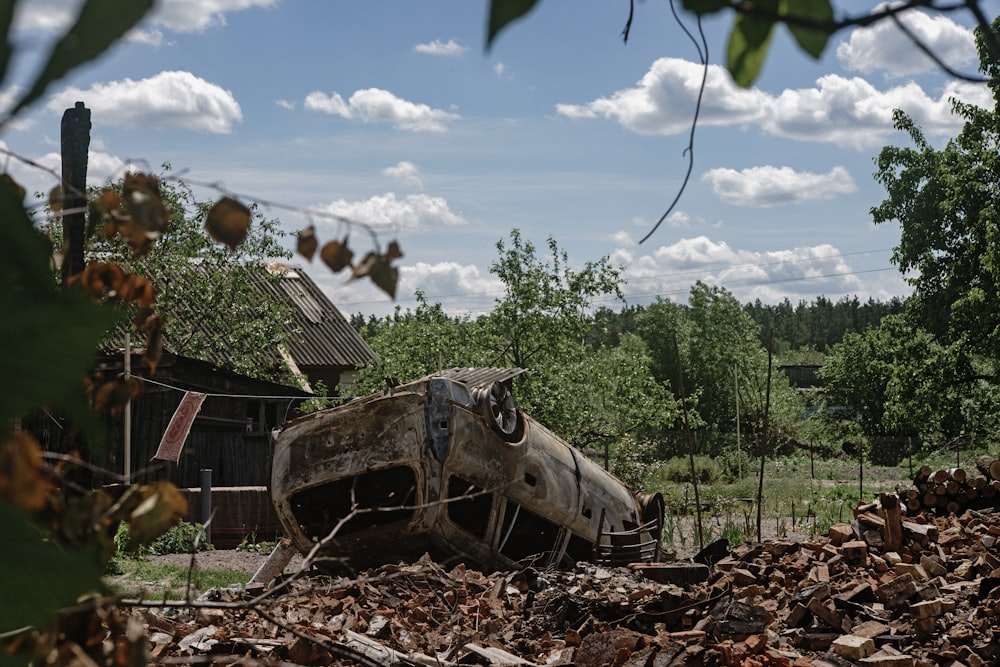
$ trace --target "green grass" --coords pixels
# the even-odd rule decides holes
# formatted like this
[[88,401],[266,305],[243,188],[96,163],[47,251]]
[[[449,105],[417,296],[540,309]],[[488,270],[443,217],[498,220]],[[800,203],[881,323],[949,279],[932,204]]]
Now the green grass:
[[[780,537],[793,533],[814,537],[825,535],[833,524],[853,521],[853,508],[861,501],[871,502],[882,492],[892,492],[912,484],[909,462],[905,460],[899,466],[873,466],[866,461],[863,470],[863,484],[859,483],[859,466],[856,459],[810,460],[807,454],[767,461],[765,465],[761,512],[762,526]],[[720,475],[707,475],[698,487],[702,510],[702,522],[705,544],[724,536],[733,545],[756,537],[756,508],[758,461],[744,467],[742,479],[727,481]],[[698,543],[697,528],[691,518],[695,514],[694,489],[689,477],[678,483],[678,471],[689,465],[685,459],[666,462],[651,475],[647,489],[663,493],[667,510],[664,528],[664,545],[667,550],[689,549]],[[956,466],[956,453],[938,452],[913,458],[913,470],[926,463],[936,469]],[[961,464],[974,469],[975,452],[966,452],[961,455]],[[699,461],[699,472],[711,468]]]
[[[115,595],[125,598],[157,598],[182,599],[186,596],[189,574],[189,567],[172,564],[154,564],[141,559],[121,559],[116,561],[115,573],[106,580]],[[251,578],[246,572],[234,570],[205,570],[195,569],[190,572],[191,589],[190,596],[194,597],[211,588],[223,588],[233,584],[244,584]]]

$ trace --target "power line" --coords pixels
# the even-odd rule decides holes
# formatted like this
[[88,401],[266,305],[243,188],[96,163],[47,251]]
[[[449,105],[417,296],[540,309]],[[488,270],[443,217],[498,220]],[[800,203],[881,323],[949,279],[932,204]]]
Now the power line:
[[[732,265],[718,265],[671,273],[656,274],[627,280],[631,283],[658,278],[665,279],[678,279],[692,275],[700,275],[717,271],[752,268],[760,268],[869,254],[893,250],[891,247],[869,250],[767,262]],[[894,270],[894,266],[883,268],[788,278],[733,284],[728,286],[735,287],[745,287],[820,279]],[[433,302],[449,299],[457,299],[478,300],[500,296],[503,291],[486,291],[484,292],[465,292],[436,295],[427,295],[428,302]],[[672,295],[685,293],[688,289],[680,289],[671,291],[649,293],[629,296],[630,299]],[[337,307],[349,307],[383,302],[371,300],[341,301]],[[613,297],[596,298],[595,301],[611,301]],[[488,312],[484,310],[471,312]],[[405,300],[400,298],[397,302]]]

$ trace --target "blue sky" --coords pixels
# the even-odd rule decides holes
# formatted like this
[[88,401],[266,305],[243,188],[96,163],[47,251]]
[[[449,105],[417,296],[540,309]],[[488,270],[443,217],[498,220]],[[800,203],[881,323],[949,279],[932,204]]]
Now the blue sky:
[[[543,0],[531,14],[502,33],[489,52],[484,51],[487,4],[484,0],[320,2],[285,0],[162,0],[141,28],[99,60],[60,82],[0,138],[6,149],[57,169],[60,116],[79,99],[93,111],[89,180],[98,184],[129,169],[157,169],[165,161],[190,180],[218,184],[230,192],[313,212],[264,207],[290,233],[313,223],[321,242],[349,235],[357,256],[373,247],[365,229],[336,221],[337,216],[372,226],[382,246],[395,237],[404,251],[395,303],[374,287],[295,257],[345,313],[388,314],[396,305],[412,308],[416,289],[454,313],[486,313],[502,290],[488,268],[497,255],[495,244],[516,227],[544,253],[547,237],[553,236],[575,267],[606,255],[624,270],[628,303],[647,303],[658,296],[682,302],[695,279],[724,286],[742,301],[811,300],[818,296],[886,299],[909,292],[889,258],[900,234],[896,224],[874,227],[868,210],[885,196],[873,177],[875,156],[885,144],[906,140],[891,128],[891,109],[904,108],[938,145],[961,129],[947,102],[953,96],[985,106],[991,101],[985,86],[958,82],[942,74],[891,25],[836,34],[819,62],[800,53],[781,29],[756,86],[741,91],[721,66],[731,16],[705,21],[711,67],[695,143],[692,179],[674,212],[648,241],[638,244],[676,195],[688,166],[685,154],[701,69],[696,50],[673,19],[665,0],[638,1],[628,44],[619,37],[629,12],[626,0]],[[10,103],[16,85],[25,85],[79,4],[70,0],[22,0],[16,17],[18,58],[0,96],[0,106]],[[977,73],[969,17],[912,14],[907,23],[958,71]],[[51,175],[8,160],[7,170],[30,191],[46,191],[55,184]],[[871,3],[836,2],[838,9],[856,16],[871,11]],[[988,0],[983,5],[992,19],[1000,3]]]

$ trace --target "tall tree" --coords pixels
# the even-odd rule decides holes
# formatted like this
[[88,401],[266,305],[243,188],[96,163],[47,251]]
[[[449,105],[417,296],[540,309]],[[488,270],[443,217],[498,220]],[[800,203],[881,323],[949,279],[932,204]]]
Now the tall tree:
[[[957,343],[972,351],[1000,359],[1000,162],[1000,117],[996,109],[1000,84],[993,83],[994,108],[988,109],[953,100],[953,112],[965,120],[962,131],[941,149],[934,148],[914,121],[900,109],[894,112],[895,127],[907,133],[916,147],[885,146],[877,157],[876,180],[886,188],[887,198],[871,210],[876,225],[896,220],[901,224],[901,240],[892,258],[915,289],[907,308],[917,321],[946,345]],[[990,53],[981,32],[977,34],[981,72],[994,79],[1000,72],[1000,61]],[[1000,18],[993,27],[1000,27]]]
[[880,463],[895,464],[904,451],[906,438],[913,437],[916,444],[925,439],[939,442],[961,433],[980,434],[985,432],[993,410],[991,394],[987,386],[956,382],[955,378],[969,375],[968,358],[954,354],[956,349],[943,346],[927,331],[914,327],[901,315],[890,315],[879,326],[860,333],[848,334],[840,344],[834,346],[820,372],[826,383],[826,400],[838,409],[830,414],[839,419],[845,412],[872,442],[872,459]]

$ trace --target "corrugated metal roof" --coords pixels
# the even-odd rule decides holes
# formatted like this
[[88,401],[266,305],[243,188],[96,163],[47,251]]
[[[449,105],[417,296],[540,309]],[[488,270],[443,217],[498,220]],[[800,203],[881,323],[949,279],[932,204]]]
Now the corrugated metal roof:
[[376,358],[375,353],[342,314],[305,272],[300,269],[281,266],[271,269],[273,275],[279,276],[280,280],[269,280],[263,275],[256,281],[259,288],[289,304],[294,310],[291,334],[286,346],[291,356],[300,368],[317,367],[330,367],[344,369],[351,369],[367,365]]

